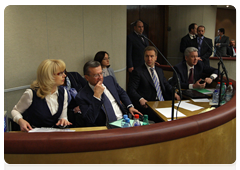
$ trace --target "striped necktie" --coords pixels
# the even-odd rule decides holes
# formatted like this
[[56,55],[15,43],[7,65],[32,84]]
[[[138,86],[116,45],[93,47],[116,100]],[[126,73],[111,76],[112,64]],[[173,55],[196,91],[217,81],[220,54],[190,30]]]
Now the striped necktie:
[[157,79],[156,75],[154,71],[154,68],[150,68],[152,76],[153,81],[157,92],[157,94],[159,101],[164,101],[164,100],[161,89],[159,82]]

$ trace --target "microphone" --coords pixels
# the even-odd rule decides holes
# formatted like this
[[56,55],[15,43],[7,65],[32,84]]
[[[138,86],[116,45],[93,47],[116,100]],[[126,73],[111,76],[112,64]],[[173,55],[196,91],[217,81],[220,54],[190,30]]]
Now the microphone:
[[[160,51],[151,40],[142,34],[141,36],[148,40],[150,42],[151,42],[152,45],[156,48],[158,52],[164,59],[172,69],[174,72],[176,76],[177,80],[177,87],[179,90],[180,97],[180,101],[179,104],[181,103],[182,95],[181,86],[178,75],[176,71],[172,65],[171,64]],[[173,89],[172,87],[173,91],[172,102],[172,115],[171,120],[175,119],[174,118],[174,100],[175,96],[174,98],[175,93],[175,89],[174,85],[172,85]],[[177,120],[177,115],[176,118]]]
[[[219,52],[215,46],[214,47],[216,51],[216,56],[217,56],[219,60],[218,67],[218,77],[219,79],[220,69],[220,65],[221,63],[222,67],[223,70],[221,74],[221,80],[220,87],[219,96],[218,107],[219,107],[222,100],[221,97],[222,89],[221,91],[222,87],[222,81],[224,73],[224,71],[227,79],[227,85],[229,84],[229,80],[227,72],[227,69],[226,69],[221,57],[218,56],[217,52]],[[203,39],[203,40],[208,47],[210,48],[212,52],[214,52],[207,42]]]

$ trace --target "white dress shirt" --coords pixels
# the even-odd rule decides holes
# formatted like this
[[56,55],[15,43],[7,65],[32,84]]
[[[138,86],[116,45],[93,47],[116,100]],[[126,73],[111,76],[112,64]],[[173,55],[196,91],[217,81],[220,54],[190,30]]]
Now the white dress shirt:
[[[22,117],[22,113],[23,113],[31,106],[33,97],[33,93],[31,89],[27,89],[23,94],[18,103],[16,104],[11,112],[12,118],[13,116],[13,121],[17,123],[20,118],[24,118]],[[48,107],[52,115],[56,114],[59,105],[58,102],[58,88],[54,93],[50,94],[45,97]],[[62,113],[59,118],[59,120],[63,118],[67,120],[68,120],[67,117],[68,95],[66,90],[64,88],[64,101]]]
[[[193,68],[193,74],[194,72],[194,66],[190,67],[187,63],[186,63],[188,71],[188,77],[189,79],[190,69]],[[194,78],[193,80],[193,84],[189,84],[189,89],[193,89],[193,85],[195,82]],[[214,73],[210,75],[215,79],[216,79],[218,75]]]

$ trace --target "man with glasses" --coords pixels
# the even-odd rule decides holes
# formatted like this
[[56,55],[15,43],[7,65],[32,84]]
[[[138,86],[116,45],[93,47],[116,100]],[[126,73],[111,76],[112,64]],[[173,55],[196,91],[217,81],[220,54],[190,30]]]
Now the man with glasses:
[[[198,49],[194,47],[187,47],[184,54],[185,56],[185,61],[183,61],[180,63],[174,66],[175,69],[178,75],[182,90],[183,89],[192,89],[194,88],[201,89],[205,88],[206,84],[206,83],[211,84],[213,80],[217,78],[218,70],[203,63],[198,56]],[[202,73],[204,73],[211,76],[205,78],[203,83],[201,83],[202,77]],[[176,76],[174,73],[173,80],[174,85],[176,82]]]
[[129,112],[133,115],[135,113],[142,114],[134,108],[126,92],[114,81],[113,77],[109,76],[103,78],[101,64],[97,61],[90,61],[85,64],[83,69],[85,78],[88,82],[83,89],[79,92],[75,98],[82,112],[84,120],[87,126],[105,126],[107,123],[122,119],[124,113],[126,114],[121,102],[126,106]]

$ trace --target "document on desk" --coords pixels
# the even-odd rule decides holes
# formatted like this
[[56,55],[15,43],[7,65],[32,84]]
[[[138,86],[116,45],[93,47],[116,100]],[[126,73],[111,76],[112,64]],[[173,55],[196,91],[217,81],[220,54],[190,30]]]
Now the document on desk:
[[197,102],[209,102],[211,101],[207,98],[202,98],[200,99],[192,99],[192,101]]
[[[170,107],[168,108],[157,108],[155,109],[167,118],[171,118],[172,114],[172,108]],[[185,117],[187,116],[182,113],[178,111],[177,113],[177,117]],[[174,117],[176,117],[176,109],[174,109]]]
[[29,131],[29,133],[40,132],[75,132],[75,130],[65,129],[51,128],[47,128],[43,127],[41,128],[33,128],[33,129]]
[[[195,111],[203,108],[205,107],[202,107],[192,104],[185,102],[181,102],[179,107],[180,107],[187,110],[191,111]],[[178,103],[175,103],[175,106],[178,106]]]

